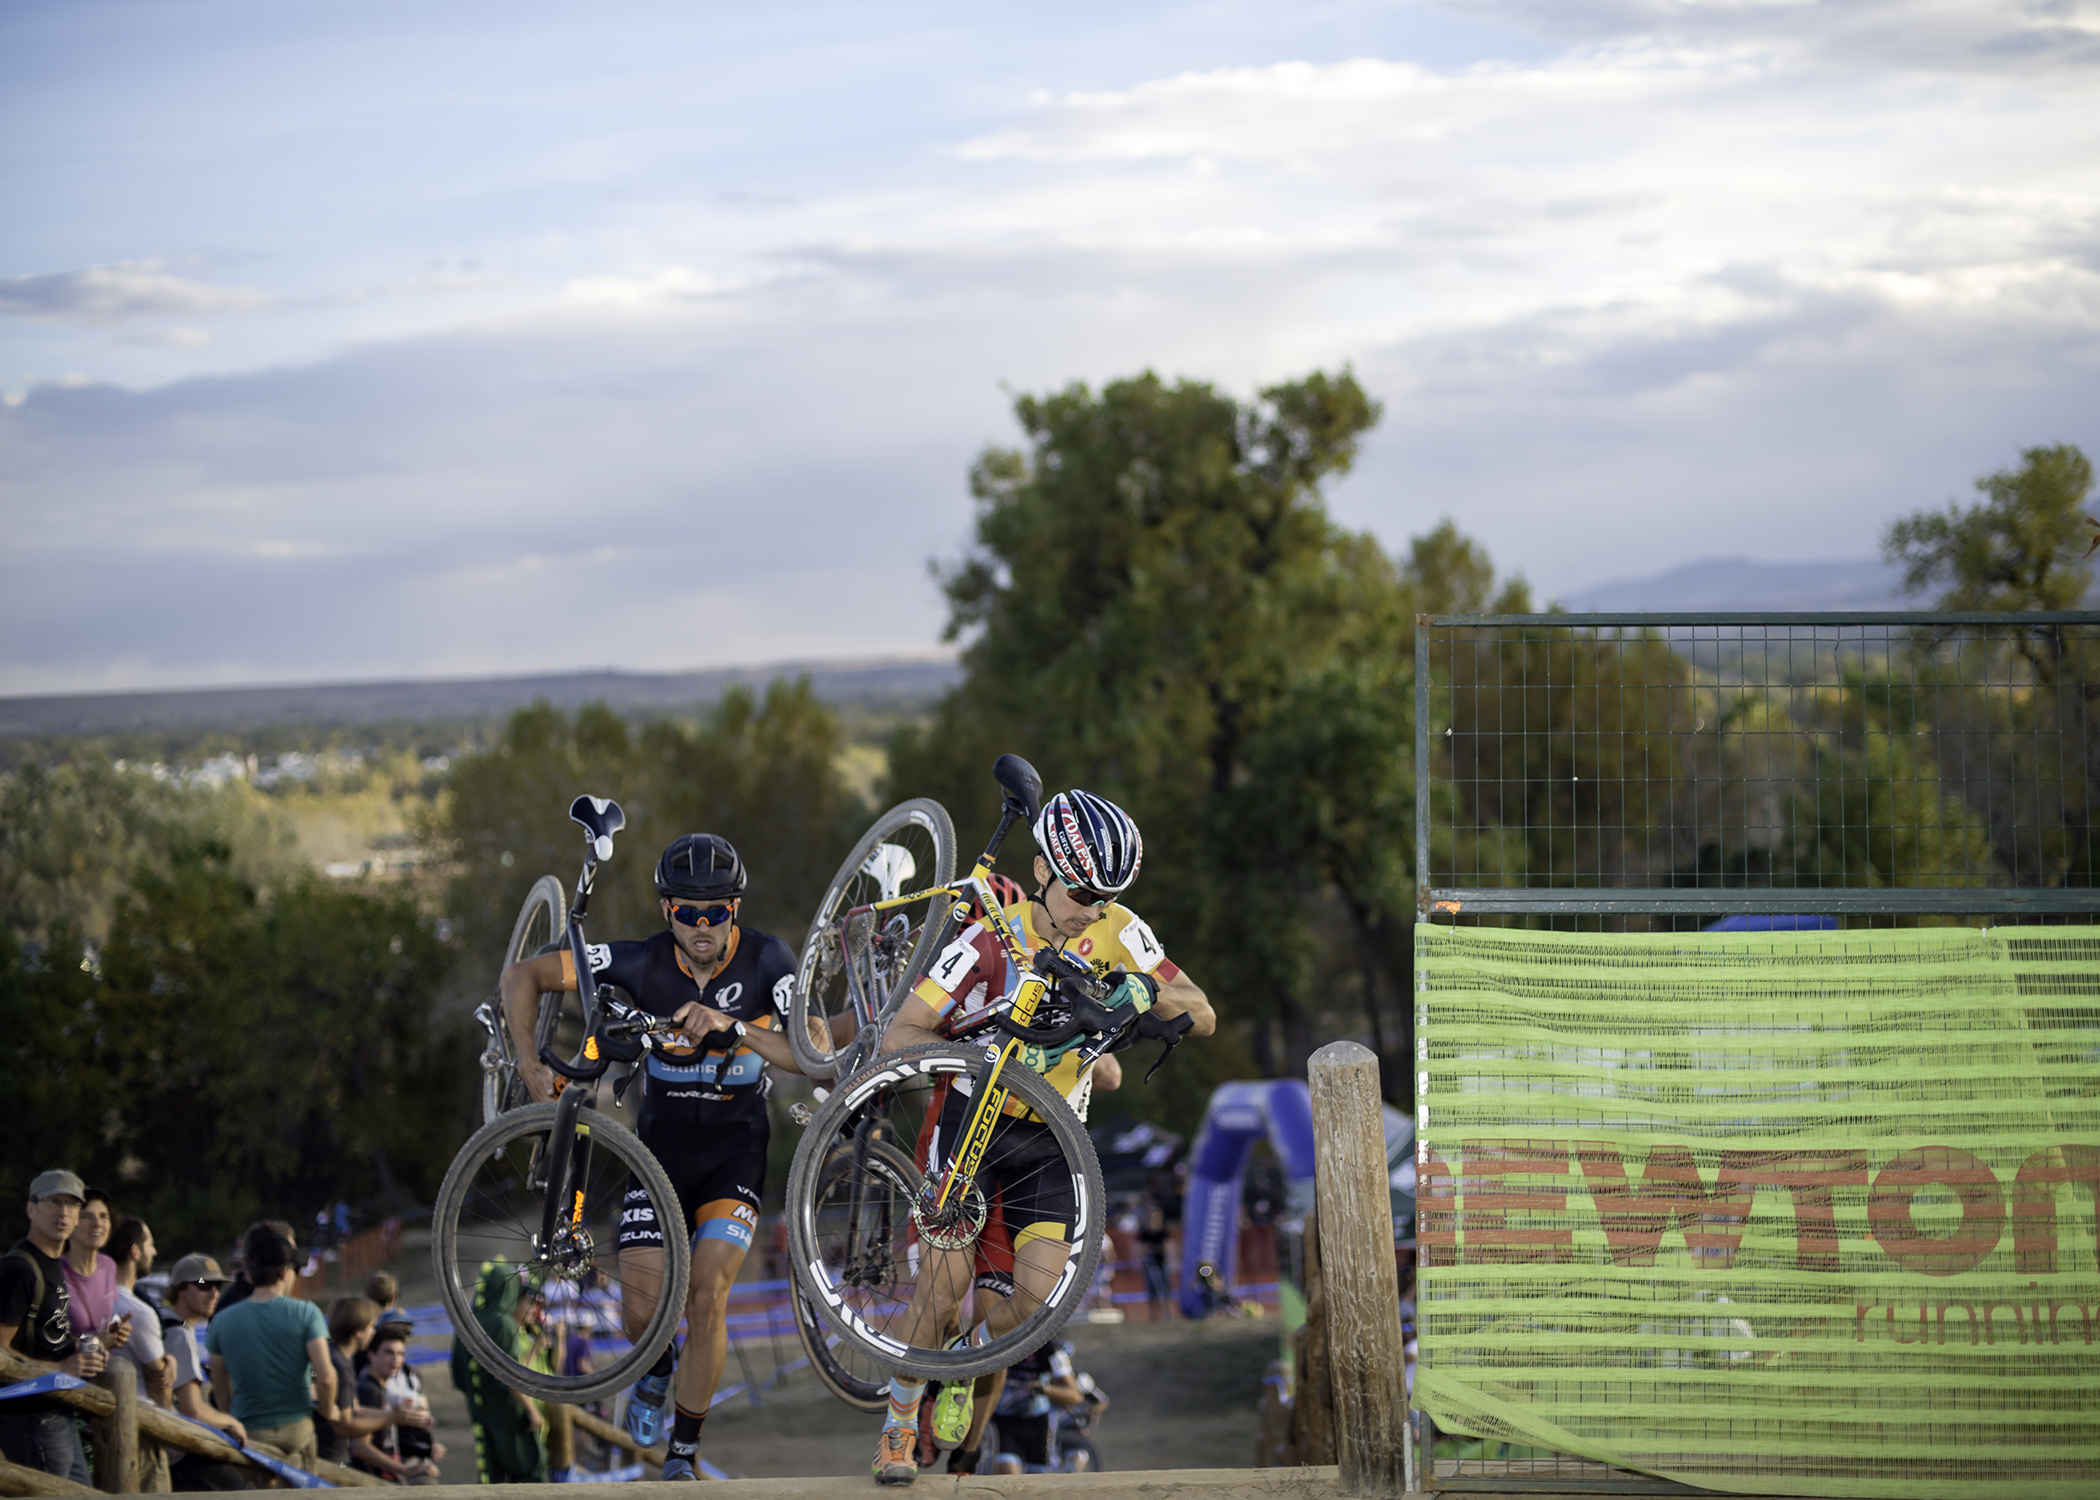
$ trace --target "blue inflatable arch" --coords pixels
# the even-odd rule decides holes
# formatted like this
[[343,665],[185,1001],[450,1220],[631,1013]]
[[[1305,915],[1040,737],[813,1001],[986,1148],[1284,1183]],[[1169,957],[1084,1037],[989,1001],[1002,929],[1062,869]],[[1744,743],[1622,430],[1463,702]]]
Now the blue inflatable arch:
[[[1313,1206],[1315,1177],[1314,1130],[1307,1083],[1294,1079],[1227,1083],[1214,1092],[1191,1156],[1183,1209],[1183,1241],[1179,1300],[1185,1316],[1200,1317],[1205,1310],[1205,1296],[1199,1280],[1201,1267],[1212,1267],[1224,1287],[1236,1286],[1240,1212],[1245,1171],[1256,1141],[1267,1139],[1288,1180],[1287,1214],[1299,1218]],[[1411,1121],[1389,1106],[1382,1106],[1390,1165],[1412,1137]],[[1414,1183],[1410,1169],[1404,1184],[1396,1171],[1394,1186],[1411,1195]],[[1411,1159],[1398,1164],[1411,1169]]]

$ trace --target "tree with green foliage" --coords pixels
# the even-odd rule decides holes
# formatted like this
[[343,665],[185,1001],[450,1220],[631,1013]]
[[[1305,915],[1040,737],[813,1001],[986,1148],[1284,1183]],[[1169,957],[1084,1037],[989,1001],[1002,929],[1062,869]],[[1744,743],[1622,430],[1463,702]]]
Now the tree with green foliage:
[[1279,1068],[1268,1022],[1280,1022],[1289,1054],[1308,1047],[1305,951],[1313,890],[1331,862],[1298,850],[1287,865],[1251,867],[1242,850],[1257,756],[1267,767],[1306,682],[1389,653],[1405,618],[1395,567],[1371,539],[1337,527],[1320,499],[1323,482],[1348,472],[1379,409],[1347,371],[1276,386],[1245,403],[1197,381],[1166,382],[1152,374],[1015,402],[1028,450],[991,449],[974,466],[975,546],[942,580],[950,604],[949,639],[965,638],[965,677],[924,726],[901,732],[892,744],[892,794],[939,796],[970,838],[997,816],[989,764],[1004,749],[1027,754],[1053,787],[1084,785],[1123,804],[1145,833],[1145,870],[1133,899],[1230,1020],[1252,1021],[1253,1060],[1237,1054],[1230,1033],[1182,1052],[1161,1078],[1168,1116],[1188,1122],[1219,1078]]
[[[1996,862],[2015,886],[2091,885],[2100,879],[2100,640],[2092,628],[2040,622],[2014,630],[2000,660],[1987,660],[1973,641],[1963,648],[1963,673],[1949,673],[1948,646],[1962,631],[1923,634],[1913,646],[1912,676],[1930,687],[1932,721],[1942,741],[1941,774],[1989,827]],[[1905,567],[1905,588],[1943,611],[2063,611],[2076,609],[2093,595],[2095,523],[2081,511],[2095,484],[2091,462],[2076,446],[2063,444],[2025,449],[2019,466],[1978,479],[1979,503],[1916,514],[1893,523],[1884,537],[1884,554]]]
[[517,711],[493,748],[456,764],[447,800],[429,836],[457,860],[447,904],[462,937],[466,987],[477,998],[491,986],[519,904],[535,879],[552,872],[570,890],[582,860],[582,835],[566,811],[577,794],[608,796],[620,802],[628,822],[615,861],[604,867],[593,901],[590,929],[601,937],[647,935],[664,925],[652,882],[657,856],[680,833],[709,830],[730,840],[744,860],[751,879],[741,921],[798,945],[836,864],[865,825],[869,810],[847,788],[836,766],[844,746],[835,719],[804,680],[772,683],[762,696],[736,686],[697,724],[658,720],[634,730],[603,705],[587,705],[572,718],[544,704]]
[[239,872],[227,844],[207,841],[171,846],[139,862],[117,905],[98,962],[64,925],[30,948],[8,933],[0,950],[0,1030],[11,1076],[24,1081],[21,1118],[6,1131],[0,1190],[23,1188],[34,1173],[62,1160],[110,1188],[124,1208],[152,1219],[167,1244],[219,1245],[262,1212],[302,1218],[337,1197],[402,1206],[429,1199],[466,1124],[472,1101],[472,1044],[441,1019],[436,999],[452,957],[407,892],[348,888],[308,875],[260,888]]
[[1952,502],[1942,511],[1920,512],[1891,524],[1882,546],[1887,560],[1904,565],[1904,591],[1913,595],[1933,595],[1933,608],[1945,611],[2058,611],[2078,608],[2092,588],[2091,541],[2093,527],[2080,512],[2095,483],[2091,463],[2078,447],[2068,444],[2025,449],[2019,468],[1997,471],[1975,481],[1982,503],[1965,507]]

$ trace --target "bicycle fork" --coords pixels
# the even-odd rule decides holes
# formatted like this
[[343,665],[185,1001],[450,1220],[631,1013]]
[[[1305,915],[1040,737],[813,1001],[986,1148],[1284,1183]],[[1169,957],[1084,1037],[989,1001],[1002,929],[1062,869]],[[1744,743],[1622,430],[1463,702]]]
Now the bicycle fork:
[[581,1111],[588,1106],[587,1090],[580,1088],[564,1089],[557,1102],[557,1115],[547,1145],[544,1163],[546,1185],[536,1249],[541,1260],[553,1260],[560,1245],[582,1229],[591,1149],[590,1125],[581,1119]]
[[[1019,1038],[1009,1038],[1002,1048],[986,1048],[986,1056],[973,1081],[972,1092],[976,1102],[962,1140],[951,1155],[932,1209],[936,1214],[946,1210],[959,1180],[973,1180],[1002,1114],[1008,1095],[997,1083],[1008,1063],[1020,1055],[1023,1045]],[[1049,987],[1047,981],[1032,975],[1019,988],[1010,1015],[1017,1024],[1027,1026]]]

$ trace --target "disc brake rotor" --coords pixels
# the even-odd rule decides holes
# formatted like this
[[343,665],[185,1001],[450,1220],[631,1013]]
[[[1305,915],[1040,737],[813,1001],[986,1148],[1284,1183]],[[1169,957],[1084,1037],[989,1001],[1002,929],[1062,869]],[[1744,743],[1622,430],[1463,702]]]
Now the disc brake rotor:
[[937,1206],[940,1189],[939,1178],[929,1180],[913,1206],[912,1216],[923,1242],[943,1251],[967,1250],[976,1242],[988,1218],[988,1200],[969,1177],[959,1174],[955,1177],[945,1206]]

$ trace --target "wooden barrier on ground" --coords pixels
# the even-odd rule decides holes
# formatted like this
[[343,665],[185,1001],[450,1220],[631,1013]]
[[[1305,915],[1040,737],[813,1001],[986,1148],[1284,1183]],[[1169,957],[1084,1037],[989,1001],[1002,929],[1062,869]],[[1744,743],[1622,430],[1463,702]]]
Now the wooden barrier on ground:
[[[137,1400],[132,1366],[123,1362],[106,1382],[53,1393],[53,1398],[89,1416],[99,1491],[127,1495],[139,1492],[139,1454],[141,1437],[206,1458],[266,1472],[221,1435],[168,1411]],[[41,1472],[8,1465],[0,1474],[0,1494],[58,1494],[93,1493]],[[0,1348],[0,1379],[11,1383],[55,1372],[55,1367]],[[382,1478],[320,1459],[310,1471],[333,1484],[348,1487],[383,1485]],[[250,1442],[255,1450],[288,1462],[288,1455],[268,1445]],[[21,1488],[39,1482],[64,1488]]]

